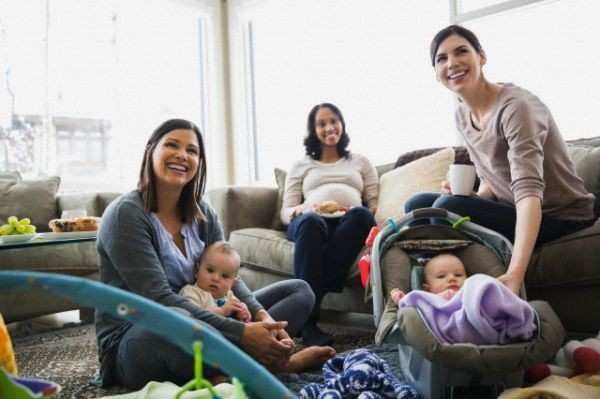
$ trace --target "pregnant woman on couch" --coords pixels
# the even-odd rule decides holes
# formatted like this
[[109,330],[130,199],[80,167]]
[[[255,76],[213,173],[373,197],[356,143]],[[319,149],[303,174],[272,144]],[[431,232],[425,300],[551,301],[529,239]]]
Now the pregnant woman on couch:
[[287,227],[288,239],[295,242],[294,255],[294,272],[297,277],[309,283],[315,295],[315,303],[311,314],[302,331],[303,343],[310,345],[326,345],[333,342],[332,336],[320,330],[316,324],[322,299],[329,292],[341,292],[349,269],[362,247],[370,229],[375,223],[373,215],[377,206],[378,186],[377,172],[366,157],[346,150],[350,141],[341,112],[334,104],[324,103],[314,106],[308,116],[307,135],[304,141],[306,156],[294,164],[287,176],[280,219]]
[[442,185],[442,193],[420,193],[408,200],[405,206],[406,212],[425,207],[445,208],[457,214],[470,216],[472,221],[501,233],[514,243],[513,255],[506,273],[498,278],[516,294],[523,283],[530,258],[535,246],[588,227],[593,223],[594,196],[586,191],[582,180],[576,175],[574,165],[567,152],[566,145],[547,106],[529,91],[509,83],[494,83],[487,80],[481,70],[487,61],[487,56],[474,33],[460,26],[452,25],[438,32],[431,43],[430,56],[438,80],[458,97],[459,104],[455,116],[457,127],[463,138],[469,155],[481,180],[478,192],[470,196],[452,196],[452,189],[446,181]]
[[[290,356],[294,344],[290,337],[297,333],[308,317],[314,302],[314,297],[308,285],[300,280],[289,280],[271,285],[252,294],[240,279],[233,287],[234,294],[248,306],[253,321],[245,324],[235,319],[218,316],[177,294],[184,285],[192,283],[194,279],[194,266],[205,248],[215,241],[223,240],[223,230],[213,210],[202,200],[206,179],[206,160],[203,140],[199,130],[192,122],[173,118],[161,124],[152,134],[146,145],[137,189],[116,199],[105,211],[97,242],[100,259],[100,276],[102,282],[140,295],[210,324],[254,358],[273,370],[294,372],[323,362],[336,353],[331,347],[310,347]],[[96,313],[96,330],[101,366],[100,377],[104,385],[119,384],[132,389],[139,389],[150,381],[169,381],[179,384],[189,381],[193,375],[193,358],[173,344],[135,325],[103,313]]]

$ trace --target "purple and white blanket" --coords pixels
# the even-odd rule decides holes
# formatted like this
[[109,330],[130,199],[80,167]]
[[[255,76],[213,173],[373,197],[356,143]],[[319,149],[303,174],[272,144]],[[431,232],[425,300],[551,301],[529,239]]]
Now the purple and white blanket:
[[419,290],[411,291],[399,302],[400,312],[403,307],[411,306],[416,308],[420,311],[432,332],[441,342],[450,343],[495,344],[505,344],[517,341],[526,341],[532,338],[536,330],[535,313],[531,306],[512,292],[498,280],[487,275],[475,274],[466,279],[464,285],[449,301],[435,294]]

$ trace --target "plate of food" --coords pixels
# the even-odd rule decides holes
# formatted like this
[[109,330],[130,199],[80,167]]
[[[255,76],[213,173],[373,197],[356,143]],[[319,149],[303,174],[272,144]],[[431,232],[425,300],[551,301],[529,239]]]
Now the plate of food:
[[322,217],[327,218],[337,218],[341,217],[346,213],[346,209],[342,207],[335,201],[323,201],[317,206],[317,211]]
[[11,216],[7,218],[7,223],[0,226],[0,244],[16,244],[28,242],[36,238],[36,228],[31,222],[29,218],[24,218],[20,219],[16,216]]
[[37,234],[33,233],[35,234],[20,234],[4,235],[0,236],[0,244],[16,244],[28,242],[36,238]]
[[83,232],[95,232],[99,229],[100,223],[101,218],[92,216],[84,216],[82,217],[68,218],[54,219],[50,220],[48,224],[53,233],[60,233]]
[[321,216],[325,218],[337,218],[341,217],[345,215],[346,211],[340,210],[330,213],[320,213]]

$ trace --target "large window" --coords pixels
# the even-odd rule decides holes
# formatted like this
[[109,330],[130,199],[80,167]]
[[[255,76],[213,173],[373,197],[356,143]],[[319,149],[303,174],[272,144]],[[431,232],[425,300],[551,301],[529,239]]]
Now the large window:
[[302,141],[306,131],[306,118],[311,106],[324,101],[332,102],[340,107],[345,117],[351,141],[351,150],[364,154],[377,164],[392,162],[404,151],[423,147],[453,144],[456,140],[452,119],[452,97],[436,81],[428,57],[428,46],[433,34],[448,23],[448,8],[445,2],[373,0],[367,3],[359,0],[305,1],[273,0],[254,1],[232,0],[231,5],[231,30],[234,98],[234,121],[236,140],[236,169],[238,181],[258,181],[272,182],[273,166],[287,168],[304,154]]
[[477,33],[488,56],[488,63],[483,70],[492,81],[512,82],[528,89],[540,97],[550,108],[564,137],[570,139],[600,135],[594,117],[600,108],[600,76],[597,72],[597,67],[600,63],[600,54],[596,49],[600,28],[596,19],[600,12],[600,3],[593,0],[563,1],[537,2],[492,15],[467,21],[463,24]]
[[[221,137],[224,123],[219,1],[166,0],[19,0],[3,5],[0,17],[0,151],[0,169],[17,169],[27,176],[59,174],[62,178],[61,190],[127,190],[134,187],[145,143],[152,130],[163,120],[174,117],[181,117],[195,121],[204,132],[210,154],[223,154]],[[208,161],[219,171],[224,160],[222,156],[216,156]],[[210,178],[220,180],[217,172]]]

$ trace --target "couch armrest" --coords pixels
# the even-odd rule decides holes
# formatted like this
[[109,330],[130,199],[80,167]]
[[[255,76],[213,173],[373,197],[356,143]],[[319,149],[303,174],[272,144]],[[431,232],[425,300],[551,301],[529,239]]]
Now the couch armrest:
[[228,239],[230,232],[243,228],[253,227],[268,228],[272,228],[275,218],[275,214],[280,211],[277,209],[278,192],[277,188],[271,187],[230,186],[213,189],[207,191],[206,198],[218,215],[224,230],[225,238]]
[[105,192],[100,193],[88,193],[68,194],[64,194],[57,196],[57,209],[58,213],[57,217],[60,217],[63,210],[82,209],[86,210],[87,215],[92,216],[101,216],[108,204],[120,195],[119,193]]

